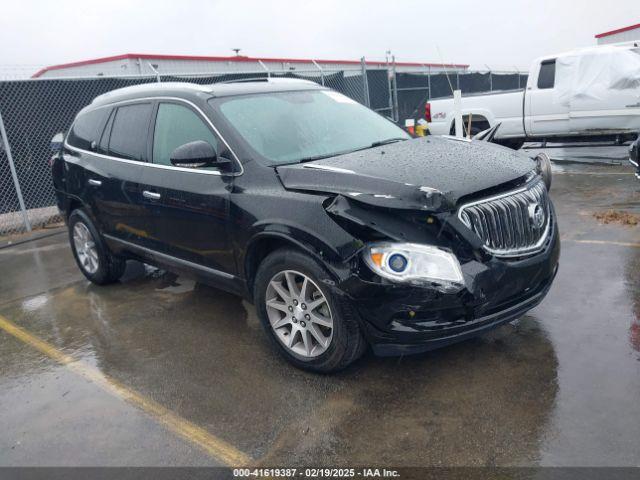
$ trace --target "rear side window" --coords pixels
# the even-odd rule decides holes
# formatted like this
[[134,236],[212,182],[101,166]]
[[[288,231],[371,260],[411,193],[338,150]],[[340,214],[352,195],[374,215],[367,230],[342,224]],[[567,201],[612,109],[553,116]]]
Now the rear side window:
[[199,140],[206,141],[218,152],[218,143],[216,137],[200,116],[187,107],[171,103],[160,103],[158,110],[154,131],[153,154],[153,164],[171,165],[170,156],[177,147],[187,143]]
[[537,83],[537,87],[540,89],[550,89],[554,87],[555,79],[556,60],[554,59],[552,60],[547,60],[542,62],[541,65]]
[[99,153],[106,154],[108,153],[108,148],[109,136],[112,128],[113,122],[115,115],[115,109],[110,109],[109,112],[110,114],[103,132],[99,143],[96,151]]
[[99,142],[109,109],[100,108],[78,115],[70,132],[67,141],[71,146],[86,150],[93,150],[92,143],[95,145]]
[[120,107],[116,110],[110,134],[108,151],[110,155],[116,156],[121,158],[140,161],[144,161],[146,157],[147,142],[149,125],[152,109],[152,104],[134,104]]

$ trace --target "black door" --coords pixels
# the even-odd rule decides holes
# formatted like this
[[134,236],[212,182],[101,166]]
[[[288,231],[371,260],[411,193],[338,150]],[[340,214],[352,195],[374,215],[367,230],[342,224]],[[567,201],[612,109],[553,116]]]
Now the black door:
[[87,183],[93,190],[92,199],[103,234],[150,248],[157,247],[150,234],[152,218],[142,201],[140,183],[146,168],[148,157],[148,139],[153,107],[153,102],[120,105],[111,114],[96,150],[99,156],[95,162],[101,167],[91,172]]
[[128,104],[117,107],[105,106],[79,114],[67,139],[68,146],[65,150],[67,190],[71,195],[78,197],[88,206],[101,233],[105,235],[139,243],[145,243],[148,215],[144,210],[144,206],[140,201],[140,181],[148,155],[148,140],[153,104],[149,102],[144,103]]
[[152,164],[144,170],[142,193],[148,209],[154,216],[153,236],[162,244],[161,253],[174,258],[202,266],[210,273],[219,272],[223,278],[230,279],[236,272],[234,256],[228,236],[229,190],[233,177],[222,175],[214,168],[192,169],[172,166],[170,162],[171,153],[179,146],[197,140],[207,141],[220,155],[222,143],[203,116],[188,104],[176,101],[159,102],[153,124],[152,151]]
[[105,165],[105,159],[98,155],[97,146],[103,132],[111,111],[109,108],[101,108],[81,113],[77,116],[66,140],[64,154],[64,181],[66,185],[59,185],[58,188],[66,189],[67,193],[72,196],[81,199],[92,215],[100,230],[104,231],[104,225],[99,214],[98,204],[102,201],[103,192],[101,187],[109,176],[108,171],[109,164]]

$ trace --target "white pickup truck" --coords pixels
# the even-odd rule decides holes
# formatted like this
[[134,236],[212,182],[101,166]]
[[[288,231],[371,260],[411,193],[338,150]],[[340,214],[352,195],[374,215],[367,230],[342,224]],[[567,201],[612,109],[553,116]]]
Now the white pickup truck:
[[[465,131],[471,118],[471,135],[500,123],[494,142],[518,149],[526,141],[548,140],[553,141],[579,141],[611,139],[620,142],[625,142],[636,138],[640,129],[640,49],[637,42],[630,43],[593,47],[540,58],[534,61],[530,69],[526,88],[522,90],[463,95],[461,106]],[[455,131],[454,103],[452,98],[429,100],[425,108],[425,114],[432,135],[453,135]]]

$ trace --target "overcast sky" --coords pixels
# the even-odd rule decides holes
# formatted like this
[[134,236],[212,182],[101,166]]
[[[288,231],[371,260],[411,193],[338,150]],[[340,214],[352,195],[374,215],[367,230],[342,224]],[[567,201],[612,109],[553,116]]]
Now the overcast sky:
[[289,1],[245,0],[156,0],[152,1],[112,0],[97,2],[90,0],[37,1],[33,0],[4,0],[0,6],[0,65],[48,65],[125,53],[144,53],[202,55],[232,55],[232,48],[242,48],[242,54],[252,56],[333,59],[383,58],[386,50],[392,50],[398,60],[436,62],[444,61],[455,63],[468,63],[475,67],[490,66],[495,69],[514,66],[525,67],[537,56],[595,44],[594,34],[640,22],[639,0],[533,0],[479,0],[366,1],[354,0]]

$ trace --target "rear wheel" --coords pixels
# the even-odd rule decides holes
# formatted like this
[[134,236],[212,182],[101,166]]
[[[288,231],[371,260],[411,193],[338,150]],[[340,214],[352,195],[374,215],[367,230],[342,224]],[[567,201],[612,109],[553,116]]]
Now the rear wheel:
[[115,282],[123,275],[126,265],[125,260],[113,255],[107,248],[90,218],[82,209],[76,209],[71,213],[68,223],[71,248],[77,264],[84,276],[93,283],[103,285]]
[[261,264],[256,275],[254,296],[259,317],[267,333],[280,353],[290,362],[299,368],[320,372],[329,372],[342,369],[357,359],[365,350],[366,344],[349,302],[337,296],[330,287],[331,279],[325,270],[312,258],[295,250],[281,249],[269,255]]

